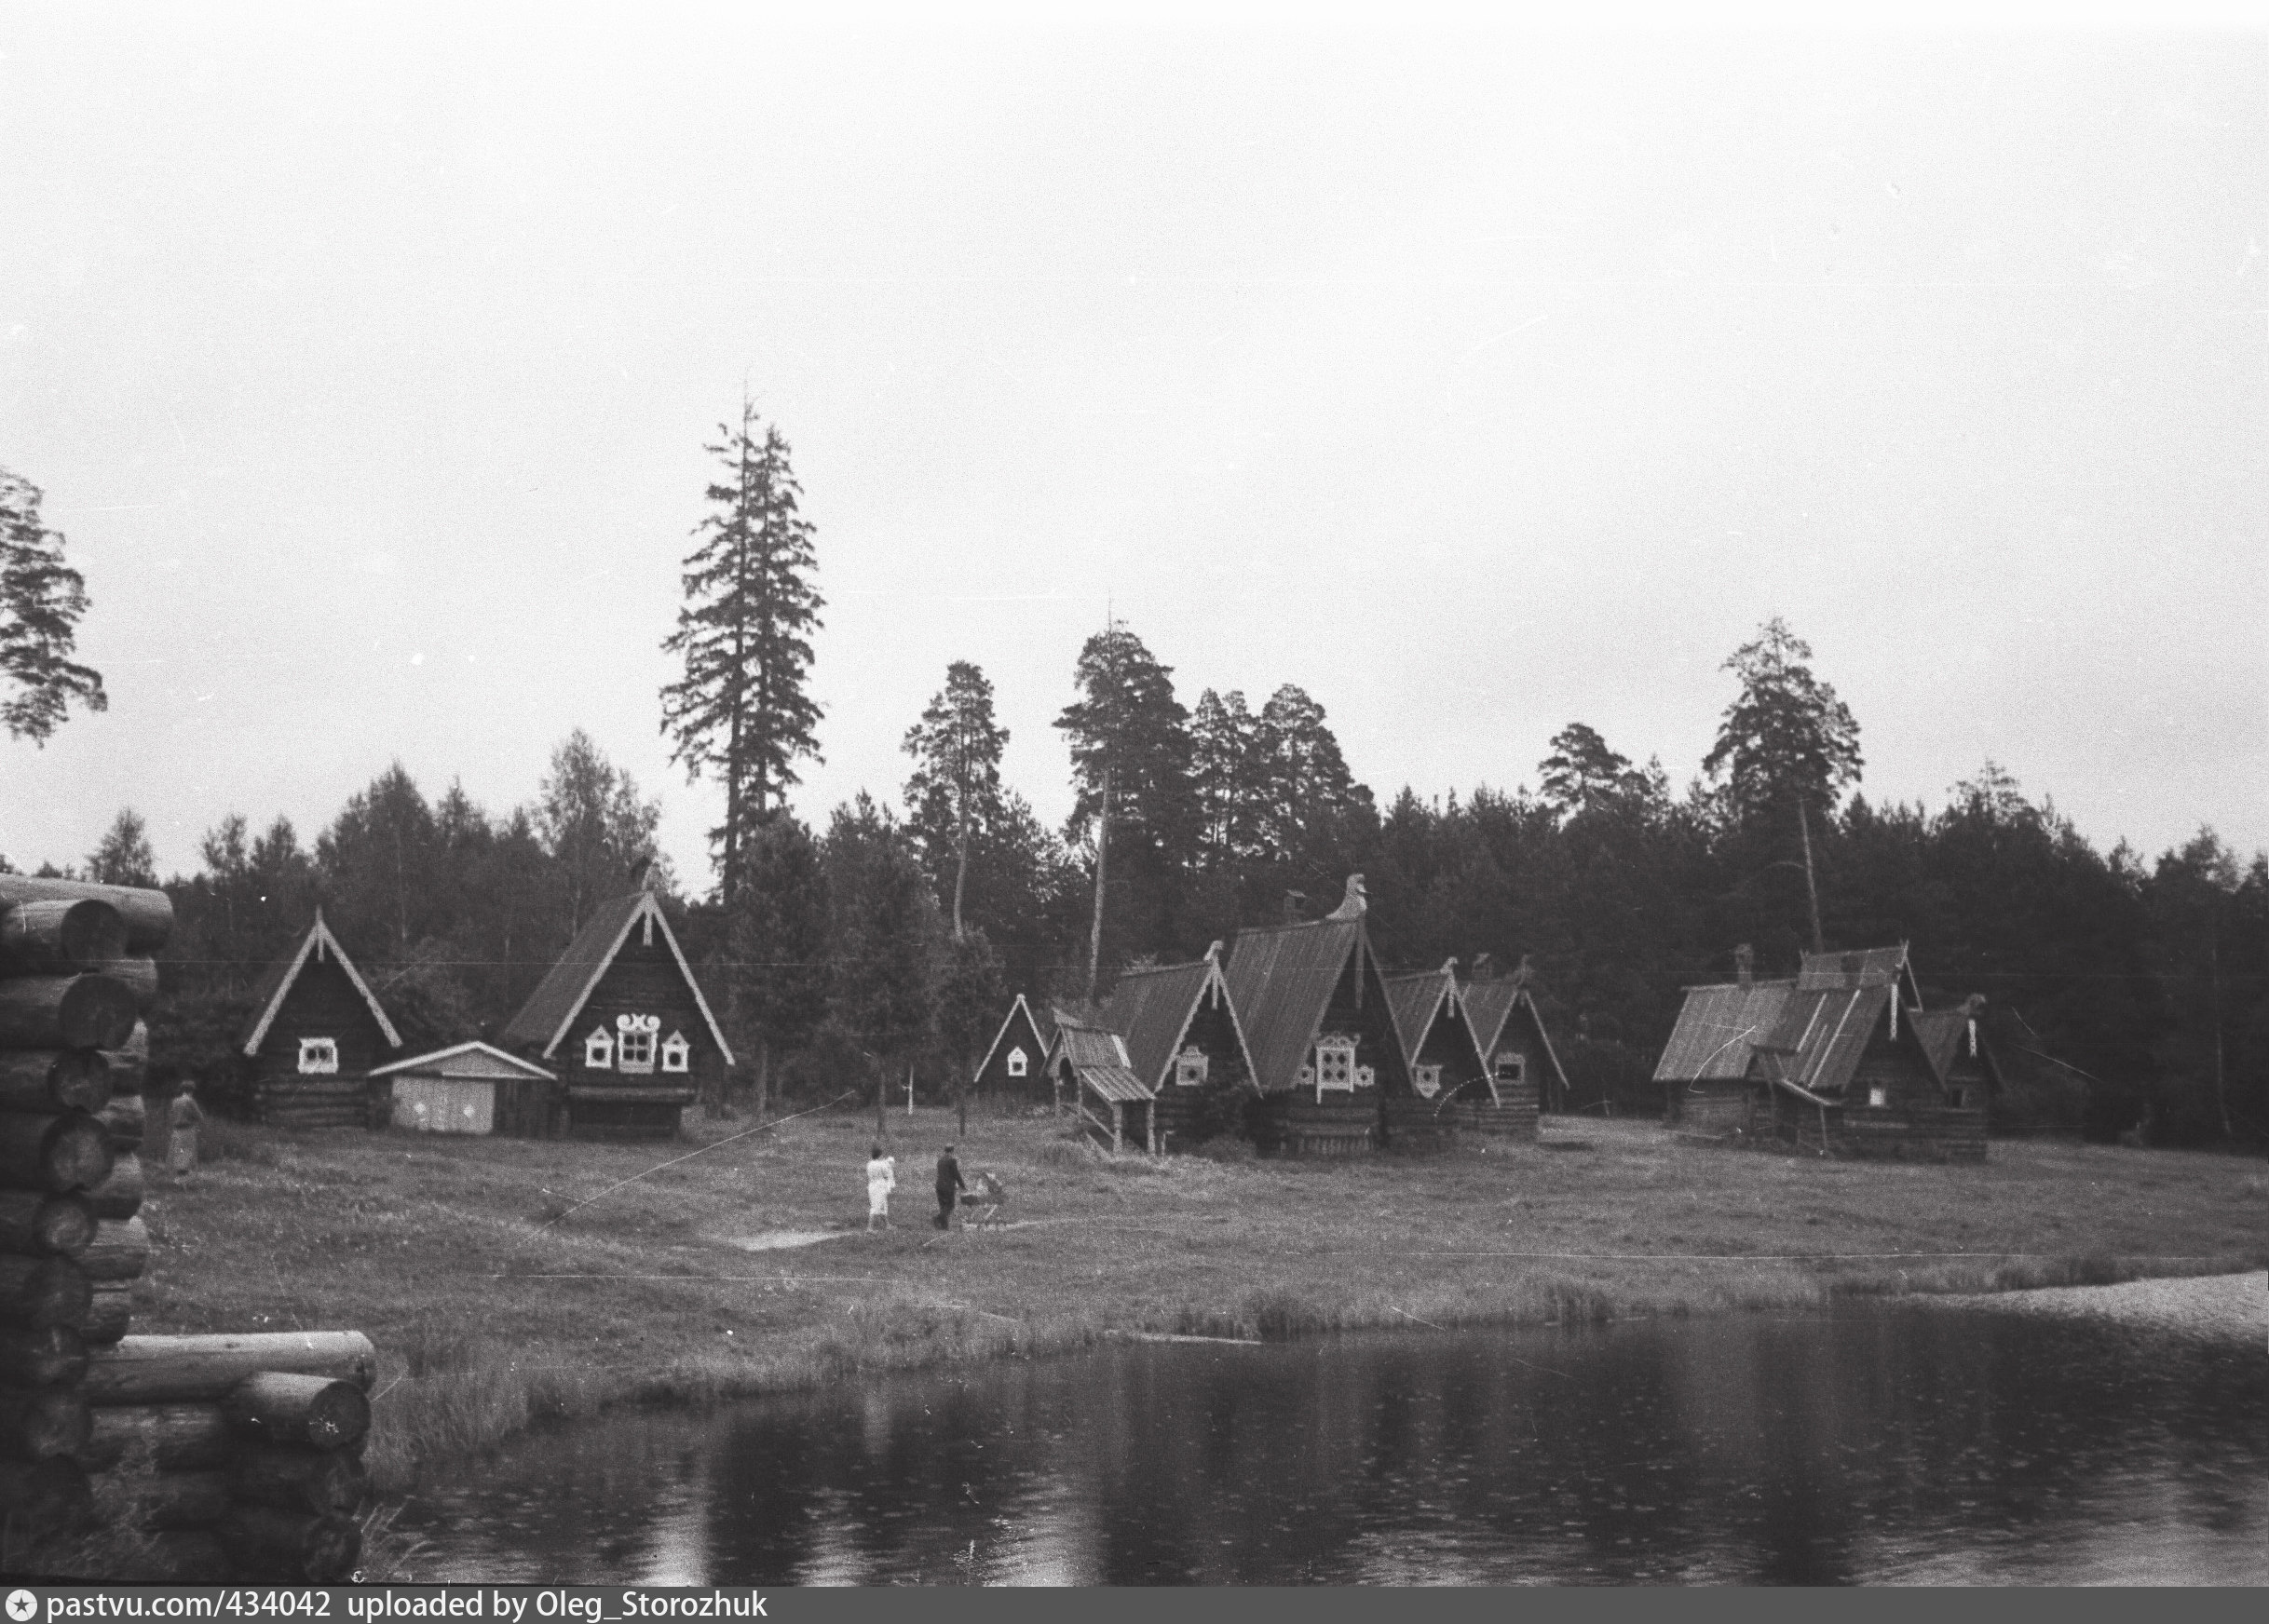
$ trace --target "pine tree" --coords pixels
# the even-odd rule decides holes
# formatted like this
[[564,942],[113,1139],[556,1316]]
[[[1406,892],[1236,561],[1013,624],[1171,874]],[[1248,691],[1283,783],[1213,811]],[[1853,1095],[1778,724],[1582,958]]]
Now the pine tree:
[[684,657],[685,677],[662,689],[662,731],[673,738],[673,757],[694,777],[713,770],[726,790],[726,819],[712,833],[722,900],[730,913],[742,875],[744,847],[788,788],[800,781],[793,765],[799,759],[821,760],[813,732],[821,711],[805,689],[823,601],[808,579],[815,566],[812,527],[798,515],[799,487],[790,467],[788,444],[775,425],[763,425],[745,400],[739,428],[720,425],[721,442],[705,448],[725,465],[727,476],[706,489],[715,510],[695,529],[699,543],[686,561],[677,629],[661,647]]
[[1010,733],[994,723],[993,686],[974,663],[959,660],[949,665],[946,683],[904,738],[903,748],[917,764],[904,789],[915,836],[932,856],[932,873],[943,871],[935,856],[949,845],[953,861],[951,927],[957,940],[964,933],[964,911],[972,832],[993,827],[1001,809],[1000,760]]
[[[1196,812],[1189,783],[1190,750],[1187,710],[1175,698],[1170,669],[1161,665],[1134,632],[1114,618],[1107,629],[1086,640],[1074,672],[1081,697],[1064,710],[1054,725],[1070,738],[1076,799],[1067,835],[1076,842],[1093,826],[1095,835],[1094,897],[1090,929],[1087,997],[1094,998],[1099,969],[1107,879],[1114,832],[1123,835],[1131,868],[1155,890],[1168,887],[1195,834]],[[1153,895],[1154,907],[1170,900]]]
[[18,691],[0,699],[0,721],[11,736],[42,745],[62,722],[67,703],[75,698],[91,711],[108,708],[100,673],[69,658],[75,649],[75,627],[88,605],[83,576],[63,562],[64,536],[45,527],[40,516],[41,490],[4,468],[0,468],[0,683]]

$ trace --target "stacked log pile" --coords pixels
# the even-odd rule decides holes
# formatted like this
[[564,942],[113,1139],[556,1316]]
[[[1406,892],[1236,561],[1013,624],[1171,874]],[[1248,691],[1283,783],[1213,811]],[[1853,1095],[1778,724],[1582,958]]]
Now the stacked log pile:
[[87,1457],[104,1468],[129,1464],[149,1474],[141,1502],[154,1571],[135,1577],[182,1583],[256,1582],[337,1583],[349,1578],[361,1550],[357,1512],[368,1490],[362,1462],[375,1351],[360,1333],[345,1332],[194,1336],[129,1336],[89,1356],[83,1386],[92,1422]]
[[142,1218],[148,1011],[158,992],[154,954],[171,930],[171,904],[162,892],[0,874],[0,1547],[92,1526],[96,1498],[88,1473],[124,1473],[149,1570],[102,1577],[189,1583],[344,1581],[360,1553],[355,1511],[366,1491],[360,1458],[375,1359],[369,1340],[355,1332],[224,1336],[129,1336],[130,1288],[148,1265],[151,1239]]
[[142,1194],[139,1164],[126,1140],[138,1144],[143,1061],[134,1041],[158,985],[152,954],[170,931],[171,907],[162,893],[0,875],[0,1540],[22,1541],[86,1525],[94,1502],[82,1457],[92,1426],[83,1390],[88,1346],[115,1340],[126,1331],[126,1290],[146,1262],[149,1239],[136,1214]]

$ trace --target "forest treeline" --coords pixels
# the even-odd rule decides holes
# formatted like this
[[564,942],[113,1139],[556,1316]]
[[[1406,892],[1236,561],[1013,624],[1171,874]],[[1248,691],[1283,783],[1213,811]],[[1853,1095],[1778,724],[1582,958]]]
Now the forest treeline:
[[[1072,745],[1077,804],[1067,828],[1051,832],[996,771],[1004,741],[982,671],[960,663],[909,736],[904,817],[863,793],[815,831],[777,806],[755,827],[736,902],[685,893],[664,862],[651,876],[733,1033],[745,1083],[792,1096],[871,1089],[877,1067],[946,1095],[989,1038],[1012,993],[1078,999],[1130,963],[1192,957],[1242,926],[1327,912],[1350,872],[1366,875],[1373,939],[1390,967],[1529,963],[1580,1106],[1651,1107],[1648,1076],[1688,983],[1732,977],[1735,945],[1753,943],[1760,974],[1789,970],[1817,927],[1831,948],[1908,941],[1927,996],[1986,995],[2019,1090],[2002,1105],[2005,1123],[2059,1125],[2105,1138],[2138,1126],[2158,1143],[2261,1143],[2269,1117],[2269,860],[2242,861],[2209,831],[2148,862],[2123,846],[2106,854],[1990,763],[1936,809],[1841,797],[1814,816],[1739,775],[1732,752],[1681,793],[1579,723],[1554,737],[1530,790],[1481,787],[1433,802],[1406,788],[1382,806],[1349,772],[1319,703],[1287,684],[1258,705],[1209,690],[1188,710],[1137,637],[1119,626],[1091,640],[1060,725]],[[657,805],[580,731],[561,744],[532,803],[493,815],[454,785],[430,797],[396,764],[306,839],[281,817],[258,830],[233,815],[206,833],[198,873],[164,881],[178,911],[152,1043],[160,1070],[225,1080],[251,983],[321,907],[414,1049],[497,1033],[600,901],[642,882],[656,861]],[[123,811],[79,872],[111,883],[157,884],[138,819]],[[1745,654],[1797,668],[1807,651],[1774,622]],[[1097,845],[1107,865],[1099,940],[1094,929]]]

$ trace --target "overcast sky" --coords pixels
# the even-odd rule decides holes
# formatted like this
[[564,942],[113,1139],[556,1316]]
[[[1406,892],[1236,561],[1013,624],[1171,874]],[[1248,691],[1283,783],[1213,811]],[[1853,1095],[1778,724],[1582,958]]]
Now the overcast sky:
[[656,700],[713,434],[747,388],[793,445],[828,602],[812,683],[826,715],[797,806],[814,819],[863,786],[896,799],[901,738],[957,657],[985,668],[1012,733],[1006,774],[1051,823],[1069,809],[1060,711],[1079,646],[1113,607],[1174,670],[1180,696],[1299,683],[1325,707],[1353,771],[1382,795],[1533,782],[1550,734],[1577,719],[1685,783],[1732,693],[1719,662],[1771,613],[1785,615],[1859,720],[1870,797],[1932,804],[1990,756],[2104,847],[2124,835],[2152,855],[2209,821],[2248,851],[2268,844],[2269,56],[2260,34],[1476,34],[1395,31],[790,33],[718,17],[461,20],[62,7],[7,13],[0,100],[0,463],[41,485],[93,597],[80,643],[112,697],[41,749],[0,739],[0,849],[19,864],[81,860],[122,804],[146,814],[162,870],[194,871],[199,833],[231,810],[317,830],[394,757],[433,795],[455,778],[495,814],[533,796],[552,746],[579,724],[664,803],[664,845],[698,886],[719,797],[669,766]]

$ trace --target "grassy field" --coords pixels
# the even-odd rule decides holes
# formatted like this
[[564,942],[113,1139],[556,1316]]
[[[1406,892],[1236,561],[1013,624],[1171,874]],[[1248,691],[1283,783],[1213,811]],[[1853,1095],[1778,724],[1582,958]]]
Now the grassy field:
[[135,1293],[137,1332],[360,1329],[381,1350],[371,1466],[380,1487],[404,1488],[424,1467],[483,1448],[531,1424],[628,1401],[695,1401],[832,1380],[862,1370],[1065,1351],[1128,1333],[1276,1337],[1359,1326],[1544,1322],[1814,1305],[1840,1292],[1963,1291],[2231,1270],[2269,1262],[2269,1183],[2259,1162],[2197,1154],[2001,1141],[1983,1168],[1851,1163],[1689,1146],[1646,1123],[1548,1124],[1542,1144],[1328,1164],[1188,1157],[1104,1162],[1067,1140],[1054,1120],[971,1117],[963,1166],[997,1172],[1012,1190],[1001,1228],[942,1235],[931,1226],[930,1163],[953,1129],[949,1112],[889,1119],[901,1173],[896,1229],[865,1234],[863,1171],[873,1117],[818,1114],[753,1133],[747,1121],[698,1122],[679,1143],[635,1146],[209,1128],[211,1161],[185,1184],[156,1174],[145,1213],[157,1246]]

